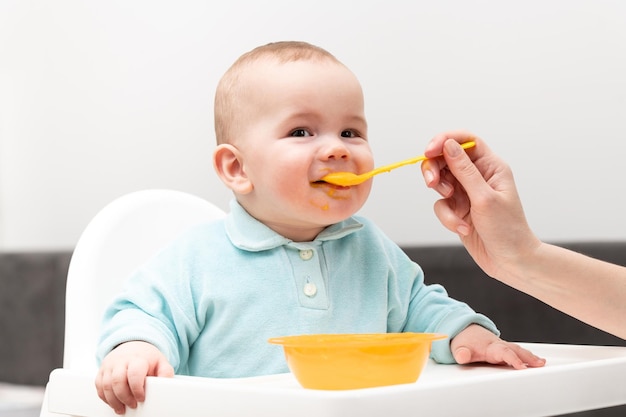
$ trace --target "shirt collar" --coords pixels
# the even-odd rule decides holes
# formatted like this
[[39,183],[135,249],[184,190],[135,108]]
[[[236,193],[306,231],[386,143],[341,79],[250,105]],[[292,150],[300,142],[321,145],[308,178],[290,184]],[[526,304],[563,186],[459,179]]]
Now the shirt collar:
[[[292,243],[291,240],[277,233],[250,215],[234,198],[230,203],[230,211],[225,220],[225,224],[226,232],[233,245],[240,249],[254,252],[272,249],[284,245]],[[358,221],[355,218],[351,217],[345,220],[327,227],[315,238],[314,242],[319,242],[339,239],[355,232],[363,227],[363,224]]]

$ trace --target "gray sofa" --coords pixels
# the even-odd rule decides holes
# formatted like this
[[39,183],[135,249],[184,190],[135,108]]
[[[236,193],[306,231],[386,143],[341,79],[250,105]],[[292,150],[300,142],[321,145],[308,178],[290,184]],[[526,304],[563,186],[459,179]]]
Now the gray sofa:
[[[65,278],[71,256],[71,252],[59,252],[41,253],[0,253],[0,382],[41,386],[46,384],[50,370],[62,366],[64,315]],[[477,266],[461,246],[403,247],[407,254],[421,265],[425,272],[427,283],[439,283],[445,286],[451,296],[468,303],[476,310],[487,315],[497,323],[505,339],[515,341],[626,346],[626,342],[578,321],[530,297],[487,277]],[[626,242],[586,242],[562,245],[588,255],[626,266]],[[626,416],[626,406],[575,414],[577,416]]]

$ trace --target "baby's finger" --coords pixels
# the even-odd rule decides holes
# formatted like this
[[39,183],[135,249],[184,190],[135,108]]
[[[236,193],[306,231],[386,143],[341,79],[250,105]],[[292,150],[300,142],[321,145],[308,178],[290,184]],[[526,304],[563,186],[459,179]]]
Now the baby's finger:
[[125,414],[125,406],[123,402],[118,398],[114,388],[113,379],[110,373],[105,373],[102,375],[99,393],[100,398],[110,406],[114,410],[116,414]]
[[95,378],[95,384],[98,395],[101,400],[105,401],[105,398],[102,378],[103,380],[103,371],[101,368]]
[[149,365],[147,361],[137,360],[129,363],[127,371],[127,382],[132,397],[135,402],[135,406],[128,404],[131,408],[135,408],[137,402],[141,402],[145,401],[145,382],[149,369]]
[[157,368],[155,372],[155,376],[162,377],[173,377],[175,373],[174,369],[171,365],[167,360],[163,359],[157,364]]
[[503,357],[504,362],[508,364],[515,369],[519,370],[524,369],[528,367],[525,361],[522,360],[513,350],[509,349],[507,349]]
[[111,374],[111,383],[112,391],[115,397],[123,404],[132,408],[136,408],[137,402],[133,394],[129,385],[128,376],[126,367],[120,367],[113,370]]
[[488,357],[489,355],[488,362],[497,364],[498,363],[503,363],[507,364],[515,369],[526,369],[527,367],[525,361],[521,359],[515,348],[514,350],[515,345],[513,344],[504,343],[500,342],[491,345],[489,350]]
[[471,363],[473,362],[472,357],[472,350],[469,348],[465,346],[461,346],[457,348],[456,348],[454,352],[453,351],[453,356],[455,360],[458,364],[466,364]]
[[530,367],[542,367],[546,364],[546,360],[534,354],[530,351],[516,344],[515,343],[514,348],[518,356]]

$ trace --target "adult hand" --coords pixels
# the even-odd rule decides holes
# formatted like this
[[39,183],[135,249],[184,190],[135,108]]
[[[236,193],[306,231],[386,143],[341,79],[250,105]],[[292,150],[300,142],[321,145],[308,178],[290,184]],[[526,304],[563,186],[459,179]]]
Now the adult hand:
[[[479,266],[492,277],[497,277],[504,273],[511,263],[516,264],[527,254],[537,249],[541,243],[528,226],[510,167],[489,149],[483,140],[466,131],[450,131],[435,136],[426,148],[425,154],[433,159],[426,160],[421,167],[427,186],[437,191],[443,198],[436,202],[434,208],[437,217],[445,227],[459,235],[462,242]],[[475,140],[476,146],[464,152],[459,143]],[[434,157],[443,153],[443,157]]]

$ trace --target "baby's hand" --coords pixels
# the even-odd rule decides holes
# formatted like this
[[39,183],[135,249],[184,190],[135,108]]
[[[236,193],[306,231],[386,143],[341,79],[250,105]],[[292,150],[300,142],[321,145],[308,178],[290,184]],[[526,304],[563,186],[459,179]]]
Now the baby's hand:
[[145,376],[157,376],[170,377],[174,376],[174,371],[164,355],[153,345],[145,342],[137,341],[122,343],[109,353],[104,359],[96,378],[96,387],[100,398],[115,410],[116,414],[124,414],[127,406],[131,408],[136,408],[138,402],[145,401]]
[[541,367],[545,365],[545,359],[538,357],[531,352],[514,343],[504,341],[483,327],[478,325],[470,325],[451,340],[451,350],[456,361],[460,364],[465,364],[477,362],[485,362],[493,364],[506,364],[516,369],[524,369],[528,367]]

